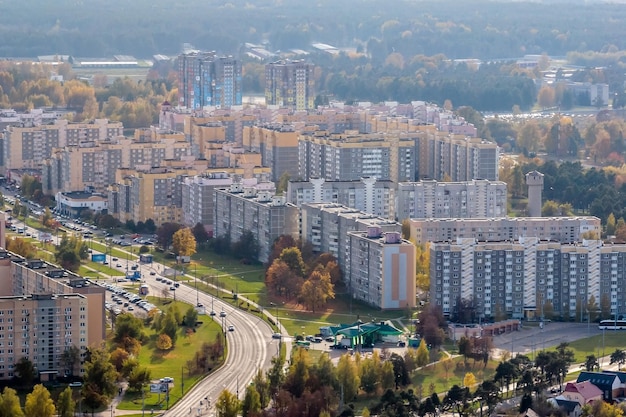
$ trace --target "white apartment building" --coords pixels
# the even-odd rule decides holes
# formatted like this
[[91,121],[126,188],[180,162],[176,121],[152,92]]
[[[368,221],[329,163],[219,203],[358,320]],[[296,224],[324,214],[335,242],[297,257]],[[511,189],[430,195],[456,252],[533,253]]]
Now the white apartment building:
[[397,216],[398,220],[418,218],[422,219],[435,218],[472,218],[501,217],[507,214],[507,184],[500,181],[476,180],[457,182],[440,182],[433,180],[422,180],[418,182],[402,182],[398,184],[397,199]]

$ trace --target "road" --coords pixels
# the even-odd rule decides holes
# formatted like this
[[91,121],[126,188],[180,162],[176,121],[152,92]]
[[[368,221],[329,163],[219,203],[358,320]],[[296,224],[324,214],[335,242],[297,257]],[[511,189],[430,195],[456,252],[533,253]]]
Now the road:
[[[271,365],[271,358],[279,353],[279,340],[272,338],[273,330],[266,321],[240,310],[212,295],[197,291],[191,282],[191,286],[181,281],[179,287],[170,292],[177,300],[186,302],[195,306],[198,302],[204,305],[207,315],[199,315],[199,320],[215,320],[223,329],[227,342],[227,356],[223,366],[195,385],[183,398],[170,409],[162,413],[163,416],[191,416],[209,415],[213,413],[215,402],[220,393],[226,389],[242,398],[245,394],[245,389],[259,369],[267,370]],[[165,268],[162,264],[137,264],[142,274],[142,280],[149,285],[150,293],[159,296],[166,284],[155,279]],[[173,390],[182,390],[180,375],[169,375],[175,379]],[[109,266],[120,271],[122,276],[126,272],[125,265],[117,269],[109,256]],[[37,230],[25,226],[25,232],[37,237]],[[252,307],[257,304],[240,296],[241,301],[249,301]],[[212,308],[217,313],[215,317],[208,315]],[[117,410],[119,416],[131,411]],[[234,326],[234,331],[227,330],[230,325]],[[150,271],[155,271],[158,275],[150,275]],[[225,312],[225,317],[220,317],[221,311]],[[266,315],[271,316],[270,311],[265,311]],[[193,276],[185,275],[193,280]],[[119,250],[125,251],[125,247]],[[283,327],[283,333],[287,335]]]

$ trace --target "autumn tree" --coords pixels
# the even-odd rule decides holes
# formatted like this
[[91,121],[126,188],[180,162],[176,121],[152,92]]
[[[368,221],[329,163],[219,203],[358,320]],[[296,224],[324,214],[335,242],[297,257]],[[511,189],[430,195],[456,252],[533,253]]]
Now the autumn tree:
[[464,377],[463,380],[463,386],[469,388],[471,388],[477,383],[475,375],[471,372],[467,372]]
[[260,396],[258,392],[254,386],[250,385],[246,388],[246,392],[242,404],[242,417],[256,417],[260,415],[261,409],[261,405]]
[[198,223],[193,227],[192,232],[197,243],[201,246],[205,245],[208,242],[209,238],[209,234],[206,229],[202,223]]
[[156,233],[158,242],[164,250],[168,250],[168,249],[172,243],[173,235],[183,227],[177,223],[165,222],[161,226],[157,228]]
[[72,390],[70,387],[66,387],[59,395],[57,402],[57,407],[58,417],[73,417],[75,410],[75,403],[74,403]]
[[74,236],[69,236],[65,235],[62,239],[56,250],[55,255],[56,262],[66,269],[74,272],[78,270],[81,260],[88,258],[88,246],[80,237]]
[[9,387],[5,387],[0,398],[0,417],[23,417],[24,415],[23,411],[21,407],[20,400],[15,390]]
[[220,394],[217,399],[216,406],[217,417],[237,417],[238,412],[240,407],[239,401],[234,394],[227,390],[223,390]]
[[163,351],[170,350],[173,346],[172,339],[167,334],[163,333],[158,336],[157,340],[156,345],[158,349]]
[[265,282],[268,290],[272,293],[277,295],[290,297],[298,293],[303,282],[303,279],[292,271],[287,264],[279,259],[276,259],[268,269],[266,272]]
[[325,305],[328,299],[334,299],[335,295],[333,283],[331,283],[330,274],[324,272],[324,268],[320,266],[320,267],[311,273],[306,281],[302,285],[300,292],[300,296],[304,303],[306,305],[315,313],[316,308]]
[[423,338],[422,338],[419,345],[417,350],[416,361],[418,367],[421,367],[427,365],[429,361],[429,354],[425,339]]
[[280,235],[274,242],[272,246],[272,250],[268,258],[267,265],[268,267],[271,266],[275,259],[279,258],[281,254],[284,249],[293,247],[297,247],[298,245],[295,239],[290,235]]
[[361,384],[357,366],[354,360],[350,355],[345,354],[340,357],[337,367],[337,374],[340,386],[343,386],[344,397],[347,402],[351,402],[356,397],[359,388]]
[[288,267],[296,276],[305,277],[306,267],[302,258],[302,254],[300,250],[296,247],[291,247],[283,250],[279,256],[279,260],[285,263]]
[[48,390],[41,384],[36,384],[32,392],[27,395],[25,403],[24,412],[25,417],[50,417],[54,416],[56,412],[56,408]]
[[555,105],[555,96],[556,94],[554,88],[548,86],[544,86],[540,88],[540,89],[537,95],[537,102],[542,108],[546,108],[551,107]]
[[177,231],[173,234],[172,241],[173,248],[175,253],[183,257],[187,257],[192,255],[196,253],[196,241],[194,236],[190,228],[182,228]]
[[14,237],[12,238],[7,238],[6,245],[7,250],[22,256],[27,259],[31,259],[35,257],[37,252],[36,248],[33,244],[26,240],[18,237]]

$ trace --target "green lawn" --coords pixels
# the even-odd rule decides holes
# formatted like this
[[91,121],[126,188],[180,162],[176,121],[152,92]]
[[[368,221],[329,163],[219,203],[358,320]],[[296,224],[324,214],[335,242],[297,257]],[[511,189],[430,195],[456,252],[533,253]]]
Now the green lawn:
[[[207,319],[203,320],[204,316],[200,316],[200,320],[204,323],[197,327],[195,333],[187,333],[186,329],[181,327],[175,349],[164,353],[155,348],[157,335],[151,328],[147,328],[148,342],[143,345],[138,357],[141,366],[148,366],[151,371],[152,379],[158,379],[166,376],[174,378],[175,384],[171,390],[169,403],[170,407],[181,398],[181,378],[184,378],[184,389],[187,393],[204,375],[189,375],[185,367],[188,360],[192,358],[196,352],[205,341],[213,341],[221,333],[221,329],[217,323]],[[166,408],[165,395],[153,394],[146,392],[144,400],[146,410],[159,410]],[[118,408],[128,410],[141,410],[142,406],[141,393],[127,393]],[[149,297],[150,301],[163,310],[174,302],[163,304],[163,300],[153,297]],[[182,302],[176,302],[182,314],[191,306]]]
[[[617,349],[626,349],[626,332],[620,331],[605,331],[604,342],[602,334],[582,339],[569,343],[569,347],[575,351],[575,363],[584,363],[588,355],[594,355],[598,358],[604,355],[608,356]],[[603,364],[607,365],[608,363]]]
[[[126,260],[127,258],[133,261],[137,259],[137,248],[132,250],[136,253],[132,255],[124,251],[119,249],[117,245],[112,244],[109,246],[94,240],[91,240],[89,243],[90,248],[99,252],[109,254],[113,257],[117,257],[121,260]],[[130,247],[125,247],[129,249],[128,252],[130,252]]]
[[432,394],[431,384],[434,384],[435,392],[439,393],[448,391],[454,384],[462,386],[464,377],[467,372],[473,373],[478,383],[492,378],[498,365],[497,361],[489,361],[486,367],[483,367],[483,362],[479,362],[475,363],[471,360],[467,361],[467,368],[465,365],[462,357],[456,357],[443,362],[432,364],[418,371],[411,375],[411,380],[414,387],[422,386],[423,396]]

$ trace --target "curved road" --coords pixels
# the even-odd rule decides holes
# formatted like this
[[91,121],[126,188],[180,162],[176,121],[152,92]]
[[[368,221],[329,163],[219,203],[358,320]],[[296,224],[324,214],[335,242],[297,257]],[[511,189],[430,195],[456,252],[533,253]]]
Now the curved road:
[[[186,388],[184,397],[168,410],[162,411],[162,416],[190,416],[210,415],[220,393],[225,389],[237,394],[240,399],[245,395],[245,389],[259,369],[267,370],[271,365],[271,358],[279,353],[279,341],[272,338],[273,330],[268,323],[258,317],[240,310],[212,295],[197,291],[192,280],[189,285],[180,281],[180,286],[170,293],[174,293],[177,300],[183,301],[195,306],[199,302],[205,306],[206,315],[200,315],[199,320],[215,320],[221,325],[227,339],[227,356],[223,366],[196,384],[188,393]],[[150,265],[138,264],[136,257],[133,262],[138,265],[145,283],[149,285],[150,293],[159,296],[166,284],[156,281],[157,275],[149,275],[150,271],[163,272],[165,267],[157,262]],[[176,375],[171,375],[175,380],[173,390],[181,390],[181,382]],[[36,236],[37,231],[27,226],[26,230]],[[244,297],[239,298],[244,301],[249,301],[251,306],[259,307]],[[217,314],[213,317],[208,314],[212,308]],[[227,330],[230,325],[234,326],[234,331]],[[225,317],[219,317],[222,311],[226,313]],[[272,317],[268,310],[264,312],[267,316]],[[115,268],[124,272],[125,268]],[[186,278],[195,278],[186,274]],[[114,268],[112,261],[109,266]]]

